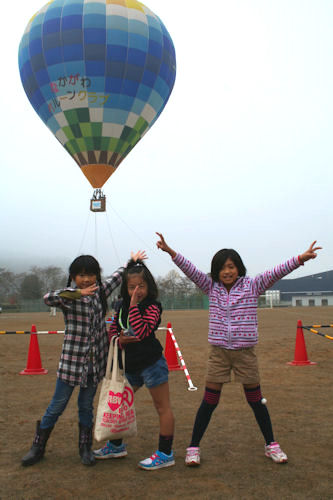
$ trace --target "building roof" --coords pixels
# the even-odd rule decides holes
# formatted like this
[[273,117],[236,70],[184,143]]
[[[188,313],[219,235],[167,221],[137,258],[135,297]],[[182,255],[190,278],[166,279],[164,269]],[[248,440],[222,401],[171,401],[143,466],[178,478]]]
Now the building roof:
[[328,271],[303,277],[294,279],[282,279],[273,285],[270,289],[273,290],[279,290],[283,293],[293,293],[293,294],[310,292],[333,293],[333,270]]

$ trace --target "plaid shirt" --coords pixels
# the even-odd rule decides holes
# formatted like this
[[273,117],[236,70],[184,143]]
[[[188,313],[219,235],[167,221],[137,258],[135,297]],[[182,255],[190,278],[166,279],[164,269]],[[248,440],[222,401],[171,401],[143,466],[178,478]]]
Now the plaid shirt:
[[[58,378],[72,386],[79,385],[87,388],[87,381],[89,365],[91,360],[93,381],[97,385],[104,375],[106,367],[109,345],[102,305],[100,298],[100,289],[91,296],[83,296],[79,299],[73,300],[59,296],[64,292],[77,292],[72,287],[60,290],[52,291],[43,296],[45,303],[52,307],[59,307],[64,314],[65,326],[64,340],[57,374]],[[122,266],[108,279],[102,283],[107,298],[120,284],[124,269]]]

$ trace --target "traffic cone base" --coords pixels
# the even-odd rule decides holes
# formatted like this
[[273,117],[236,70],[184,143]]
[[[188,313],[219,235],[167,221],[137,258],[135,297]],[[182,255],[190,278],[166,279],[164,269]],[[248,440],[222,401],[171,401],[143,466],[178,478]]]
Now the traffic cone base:
[[47,374],[48,372],[48,370],[43,368],[39,369],[27,369],[27,368],[18,373],[21,375],[25,375],[42,374]]
[[296,340],[295,349],[294,360],[291,362],[287,362],[288,365],[297,366],[301,366],[314,365],[318,364],[316,362],[312,362],[308,359],[302,326],[302,322],[299,320],[297,324]]
[[317,364],[316,362],[312,362],[308,360],[306,361],[297,361],[287,362],[288,365],[299,366],[311,365],[315,365]]
[[169,371],[183,370],[182,369],[182,368],[179,364],[175,346],[170,333],[168,329],[166,335],[165,353],[165,357],[168,365]]
[[28,355],[27,364],[26,368],[20,372],[20,375],[48,374],[48,370],[42,368],[42,366],[38,341],[36,330],[36,326],[32,324],[30,339]]

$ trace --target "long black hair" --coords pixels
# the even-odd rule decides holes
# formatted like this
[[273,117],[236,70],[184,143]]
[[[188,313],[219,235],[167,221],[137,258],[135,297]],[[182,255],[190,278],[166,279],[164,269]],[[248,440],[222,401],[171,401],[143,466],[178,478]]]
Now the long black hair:
[[227,259],[230,259],[234,263],[238,270],[238,276],[246,276],[246,268],[238,252],[233,249],[220,249],[214,256],[211,263],[211,277],[215,282],[219,282],[219,273],[222,269]]
[[69,268],[69,275],[67,283],[68,288],[71,284],[72,280],[75,280],[76,275],[83,273],[90,275],[96,275],[96,281],[99,286],[100,290],[100,296],[103,312],[104,317],[108,308],[104,289],[102,285],[101,278],[101,269],[99,264],[97,260],[93,256],[89,255],[81,255],[75,259],[72,263]]
[[141,275],[143,280],[147,283],[148,290],[148,294],[146,299],[151,300],[156,300],[158,296],[158,290],[157,285],[153,276],[149,270],[146,266],[141,260],[135,261],[131,259],[128,264],[124,272],[121,287],[120,294],[123,300],[123,304],[128,307],[130,303],[130,297],[128,293],[128,277],[135,275]]

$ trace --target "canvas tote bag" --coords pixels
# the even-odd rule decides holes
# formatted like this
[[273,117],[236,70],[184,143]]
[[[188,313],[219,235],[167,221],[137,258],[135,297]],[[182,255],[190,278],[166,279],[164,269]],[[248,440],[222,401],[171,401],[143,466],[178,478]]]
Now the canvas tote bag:
[[[135,435],[137,431],[136,420],[136,416],[134,404],[134,392],[125,375],[125,353],[123,348],[122,353],[122,361],[123,369],[119,369],[118,356],[118,344],[117,339],[113,337],[110,344],[109,350],[105,377],[102,382],[99,399],[96,418],[95,422],[94,435],[95,440],[100,441],[111,439],[118,439]],[[111,372],[111,363],[113,359],[112,368]]]

